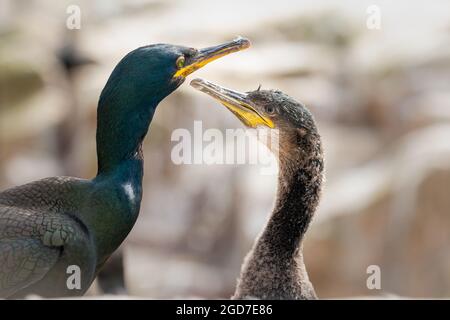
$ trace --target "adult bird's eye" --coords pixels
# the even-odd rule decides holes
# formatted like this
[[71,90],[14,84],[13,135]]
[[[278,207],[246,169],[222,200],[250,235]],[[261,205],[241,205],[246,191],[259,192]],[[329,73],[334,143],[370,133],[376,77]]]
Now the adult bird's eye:
[[184,56],[180,56],[176,61],[176,65],[179,70],[181,68],[184,67],[185,62],[185,58]]

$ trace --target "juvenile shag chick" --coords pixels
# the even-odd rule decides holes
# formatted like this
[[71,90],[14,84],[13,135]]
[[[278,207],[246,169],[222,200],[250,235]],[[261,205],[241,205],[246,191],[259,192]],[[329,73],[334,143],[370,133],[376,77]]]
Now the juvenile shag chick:
[[243,93],[230,90],[201,79],[195,79],[191,82],[192,86],[216,99],[224,105],[248,127],[268,127],[271,135],[276,133],[278,142],[267,146],[278,156],[279,172],[277,197],[273,211],[264,229],[257,239],[252,249],[245,258],[236,290],[233,299],[317,299],[316,295],[305,268],[302,252],[302,241],[319,202],[323,177],[324,163],[321,139],[312,115],[306,107],[280,91],[268,90],[259,90]]
[[0,195],[0,297],[18,298],[32,293],[48,297],[81,295],[88,289],[99,270],[111,254],[122,242],[131,230],[138,216],[142,195],[143,162],[142,141],[146,135],[157,105],[184,82],[186,76],[211,61],[249,46],[248,40],[240,38],[221,45],[200,50],[179,46],[159,44],[142,47],[127,54],[117,65],[108,80],[101,94],[98,106],[97,135],[98,174],[93,180],[87,180],[69,177],[56,177],[44,179],[4,191]]

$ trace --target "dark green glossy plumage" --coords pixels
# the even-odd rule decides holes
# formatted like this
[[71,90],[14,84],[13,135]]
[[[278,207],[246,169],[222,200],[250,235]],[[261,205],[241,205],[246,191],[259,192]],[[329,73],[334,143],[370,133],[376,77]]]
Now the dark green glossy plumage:
[[[134,50],[121,60],[112,73],[100,97],[98,108],[97,149],[98,157],[98,175],[92,180],[63,177],[48,178],[4,191],[0,195],[0,297],[21,297],[30,293],[46,296],[70,296],[83,294],[89,287],[99,269],[130,232],[138,216],[142,194],[143,162],[141,146],[158,103],[178,87],[185,79],[173,76],[176,71],[176,58],[193,49],[163,44],[144,47]],[[81,289],[68,290],[66,283],[68,276],[66,272],[69,265],[78,265],[81,269]]]

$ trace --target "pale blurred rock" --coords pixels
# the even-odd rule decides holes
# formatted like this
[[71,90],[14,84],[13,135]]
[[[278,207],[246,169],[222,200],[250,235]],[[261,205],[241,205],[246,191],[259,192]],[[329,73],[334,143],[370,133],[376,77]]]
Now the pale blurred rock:
[[391,159],[383,157],[377,161],[370,162],[360,169],[343,174],[342,178],[336,179],[326,187],[324,196],[316,221],[306,242],[305,255],[312,280],[320,296],[326,297],[352,295],[380,294],[377,290],[371,291],[366,288],[367,267],[373,264],[381,267],[382,291],[406,296],[423,297],[427,296],[444,297],[449,296],[450,244],[450,199],[447,195],[450,187],[450,127],[446,125],[429,127],[410,134],[400,140],[393,151]]

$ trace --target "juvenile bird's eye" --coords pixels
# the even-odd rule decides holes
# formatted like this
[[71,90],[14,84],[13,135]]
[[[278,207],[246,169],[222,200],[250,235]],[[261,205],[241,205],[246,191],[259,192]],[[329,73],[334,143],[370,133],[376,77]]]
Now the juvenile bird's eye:
[[273,114],[275,111],[274,107],[269,105],[267,107],[266,105],[266,109],[265,107],[267,113],[269,114]]
[[180,56],[176,61],[176,65],[179,70],[181,68],[184,67],[185,62],[185,58],[184,56]]

